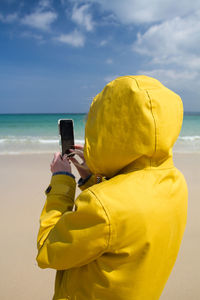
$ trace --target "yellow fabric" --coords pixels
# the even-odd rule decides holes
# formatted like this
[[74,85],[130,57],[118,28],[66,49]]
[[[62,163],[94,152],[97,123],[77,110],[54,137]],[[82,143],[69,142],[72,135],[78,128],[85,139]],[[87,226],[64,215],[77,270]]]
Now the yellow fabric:
[[173,164],[172,148],[180,132],[183,116],[183,107],[180,97],[165,87],[155,79],[144,76],[127,76],[118,78],[107,85],[101,93],[95,97],[90,109],[86,126],[84,156],[89,167],[94,174],[102,174],[110,179],[96,185],[92,177],[76,200],[74,209],[75,180],[67,175],[57,175],[53,176],[50,184],[52,188],[48,194],[41,216],[38,238],[38,265],[42,268],[53,268],[57,270],[54,299],[89,300],[157,300],[160,296],[177,257],[184,231],[186,222],[188,193],[186,181],[181,173]]
[[[82,191],[91,186],[95,184],[97,184],[97,180],[95,175],[92,174],[92,175],[84,184],[79,186],[79,187]],[[106,180],[103,176],[101,180],[102,182]]]

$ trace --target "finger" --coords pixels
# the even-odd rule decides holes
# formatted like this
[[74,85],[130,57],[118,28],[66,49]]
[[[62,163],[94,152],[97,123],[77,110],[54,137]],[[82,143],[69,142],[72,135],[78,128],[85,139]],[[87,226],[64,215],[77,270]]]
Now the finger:
[[68,156],[67,155],[66,153],[63,157],[63,162],[69,164],[71,163]]
[[55,160],[63,159],[62,158],[61,153],[60,152],[56,152],[55,155]]
[[80,169],[85,170],[89,171],[88,170],[88,169],[87,165],[83,164],[80,164],[77,160],[73,159],[75,160],[71,162],[74,164],[78,171],[80,171]]
[[66,160],[68,158],[67,154],[64,154],[62,158],[64,160]]
[[[83,164],[80,164],[76,167],[80,169],[79,170],[81,169],[87,171],[88,171],[88,169],[87,165]],[[75,164],[75,166],[76,166],[76,165]]]
[[54,163],[56,155],[56,153],[54,153],[52,161],[52,165]]
[[84,151],[82,150],[84,150],[84,146],[82,145],[75,145],[74,148],[77,149]]
[[79,166],[80,164],[77,159],[76,159],[73,157],[69,157],[69,159],[75,166]]
[[59,157],[61,153],[60,152],[56,152],[54,155],[54,158],[58,157],[58,155]]
[[71,150],[71,152],[69,148],[70,154],[69,152],[69,154],[67,154],[67,158],[71,157],[71,156],[75,155],[75,154],[74,150]]
[[76,154],[84,161],[85,161],[83,152],[80,150],[76,150],[70,149],[69,151],[72,153]]
[[78,170],[83,169],[85,170],[89,168],[84,164],[80,164],[77,159],[73,158],[75,157],[70,157],[70,159],[75,166]]

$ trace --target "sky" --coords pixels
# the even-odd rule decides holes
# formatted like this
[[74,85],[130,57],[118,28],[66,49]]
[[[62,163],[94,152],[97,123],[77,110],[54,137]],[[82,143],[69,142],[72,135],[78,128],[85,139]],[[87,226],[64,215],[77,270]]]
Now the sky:
[[200,0],[195,0],[191,2],[187,0],[176,1],[172,0],[83,0],[42,0],[38,1],[8,0],[0,0],[0,113],[83,113],[87,112],[94,96],[101,91],[108,82],[119,76],[128,75],[145,75],[154,77],[182,97],[185,112],[200,112]]

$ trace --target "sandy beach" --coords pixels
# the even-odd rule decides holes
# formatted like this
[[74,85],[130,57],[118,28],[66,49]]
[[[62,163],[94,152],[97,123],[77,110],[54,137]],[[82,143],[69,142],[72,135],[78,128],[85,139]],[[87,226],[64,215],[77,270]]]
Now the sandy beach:
[[[1,243],[0,270],[1,268],[0,293],[0,299],[5,300],[15,299],[18,300],[48,300],[52,299],[54,284],[55,271],[50,269],[46,270],[39,269],[35,260],[37,254],[36,243],[36,239],[39,226],[39,218],[41,210],[45,201],[45,196],[44,192],[51,179],[50,164],[54,154],[31,154],[29,155],[0,155],[1,218],[1,225],[0,229]],[[174,154],[174,164],[184,175],[188,184],[189,195],[188,216],[187,226],[177,261],[161,297],[160,300],[196,300],[200,298],[199,294],[200,264],[199,254],[200,252],[200,220],[199,216],[200,206],[199,200],[200,188],[200,173],[199,169],[200,163],[200,154]]]

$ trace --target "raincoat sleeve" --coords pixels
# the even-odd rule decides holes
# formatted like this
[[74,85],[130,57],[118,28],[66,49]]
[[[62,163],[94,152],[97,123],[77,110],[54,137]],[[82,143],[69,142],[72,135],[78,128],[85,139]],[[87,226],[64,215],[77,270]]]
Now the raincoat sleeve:
[[74,204],[75,184],[75,180],[71,177],[64,175],[57,175],[52,177],[50,185],[51,189],[47,194],[47,198],[40,219],[40,226],[37,243],[38,250],[37,261],[40,268],[52,268],[58,270],[64,270],[80,266],[86,264],[100,256],[109,247],[110,231],[110,223],[105,209],[93,192],[88,189],[80,194],[76,201],[75,210],[72,210]]

